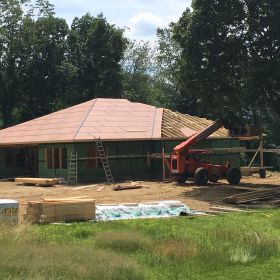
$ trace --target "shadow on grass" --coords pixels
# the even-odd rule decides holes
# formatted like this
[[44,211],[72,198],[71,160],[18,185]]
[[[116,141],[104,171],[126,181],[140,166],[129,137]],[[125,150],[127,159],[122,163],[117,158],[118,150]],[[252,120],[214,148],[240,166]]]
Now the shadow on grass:
[[7,228],[1,225],[0,247],[1,245],[0,256],[1,260],[0,267],[1,279],[117,279],[145,279],[143,268],[135,261],[128,256],[119,253],[109,249],[105,250],[99,249],[92,246],[77,244],[65,244],[61,245],[54,242],[43,244],[35,244],[31,241],[37,238],[29,227]]

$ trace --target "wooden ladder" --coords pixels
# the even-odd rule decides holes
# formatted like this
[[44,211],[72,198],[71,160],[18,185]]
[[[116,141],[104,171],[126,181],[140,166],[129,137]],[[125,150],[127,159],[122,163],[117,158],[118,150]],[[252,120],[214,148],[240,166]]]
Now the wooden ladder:
[[73,153],[74,152],[71,152],[70,163],[69,162],[68,175],[68,185],[75,184],[79,183],[78,182],[77,164],[77,152]]
[[106,175],[106,178],[109,184],[115,184],[115,183],[111,170],[108,159],[107,155],[106,155],[102,141],[99,139],[95,139],[95,141],[97,149],[100,159],[101,160],[105,175]]

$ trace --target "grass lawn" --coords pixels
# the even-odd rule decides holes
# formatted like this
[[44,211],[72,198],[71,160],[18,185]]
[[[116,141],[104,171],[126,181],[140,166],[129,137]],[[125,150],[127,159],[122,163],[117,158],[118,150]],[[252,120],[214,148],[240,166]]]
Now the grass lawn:
[[146,220],[136,220],[87,224],[36,226],[21,226],[14,228],[0,227],[0,279],[119,279],[211,279],[280,279],[280,210],[245,214],[235,214],[213,217],[205,217]]

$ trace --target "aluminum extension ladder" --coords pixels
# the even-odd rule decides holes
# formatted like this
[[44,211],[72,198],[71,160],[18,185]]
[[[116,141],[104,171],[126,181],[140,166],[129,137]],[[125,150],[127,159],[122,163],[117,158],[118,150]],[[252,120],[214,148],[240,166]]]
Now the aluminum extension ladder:
[[77,152],[73,153],[74,152],[71,152],[70,163],[69,162],[68,175],[68,185],[75,184],[79,183],[78,182],[78,175],[77,160],[78,160],[77,156]]
[[115,183],[111,170],[108,159],[107,155],[106,155],[102,141],[99,139],[95,139],[95,141],[97,149],[100,159],[101,160],[105,175],[106,175],[106,178],[109,184],[115,184]]

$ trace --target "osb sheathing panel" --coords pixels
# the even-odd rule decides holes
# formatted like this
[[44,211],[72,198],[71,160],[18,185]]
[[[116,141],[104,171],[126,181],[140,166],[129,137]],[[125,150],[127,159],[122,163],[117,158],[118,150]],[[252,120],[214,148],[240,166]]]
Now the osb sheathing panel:
[[132,102],[124,99],[112,99],[98,98],[68,108],[12,127],[4,129],[0,131],[0,145],[24,145],[50,143],[83,142],[93,141],[95,137],[104,140],[115,140],[115,141],[127,139],[133,140],[142,139],[156,139],[161,137],[161,125],[163,109],[144,104]]

